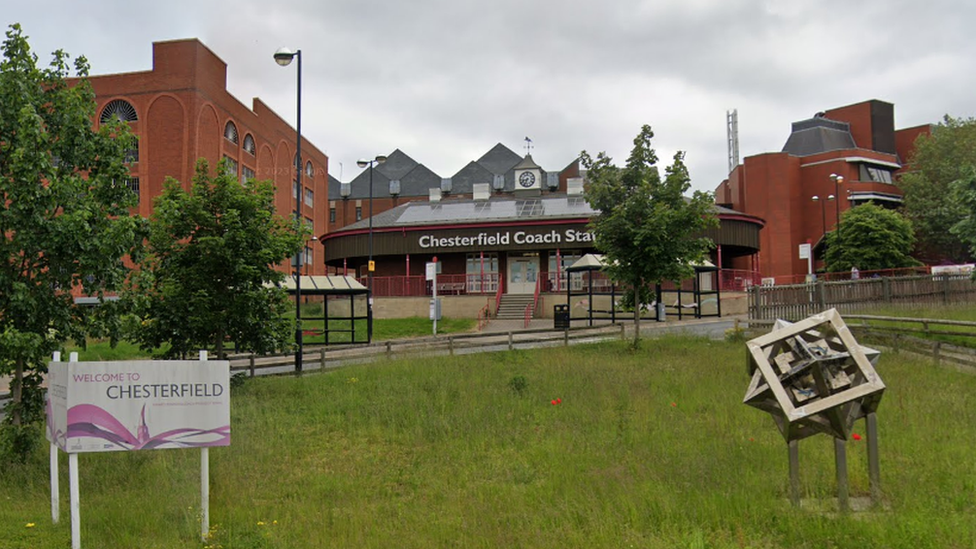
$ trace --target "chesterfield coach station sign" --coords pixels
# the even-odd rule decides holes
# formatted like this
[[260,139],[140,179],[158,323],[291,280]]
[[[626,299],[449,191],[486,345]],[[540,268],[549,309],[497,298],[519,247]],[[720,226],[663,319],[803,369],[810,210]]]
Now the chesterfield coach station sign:
[[419,237],[419,246],[424,249],[454,249],[459,248],[468,249],[472,248],[483,249],[497,246],[508,247],[512,245],[533,245],[546,244],[550,245],[571,244],[585,244],[590,245],[595,240],[592,232],[569,228],[561,230],[539,228],[535,230],[519,230],[487,231],[465,236],[449,235],[450,231],[440,231],[448,235],[424,234]]

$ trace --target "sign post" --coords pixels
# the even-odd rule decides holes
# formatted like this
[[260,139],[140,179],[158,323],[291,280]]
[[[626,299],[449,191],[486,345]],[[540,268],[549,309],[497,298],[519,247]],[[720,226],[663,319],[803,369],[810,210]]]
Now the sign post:
[[46,401],[47,437],[51,443],[51,478],[52,518],[55,523],[59,521],[59,503],[57,449],[68,452],[72,543],[72,549],[80,549],[80,502],[78,453],[201,447],[201,539],[206,540],[209,530],[209,447],[230,445],[229,361],[208,361],[206,351],[201,351],[199,361],[153,361],[77,362],[77,353],[71,353],[69,363],[60,362],[60,353],[49,364],[49,388]]
[[440,311],[437,294],[437,257],[434,255],[432,262],[426,263],[426,279],[432,282],[432,299],[430,305],[430,317],[433,322],[433,335],[437,335],[437,321],[440,314]]
[[812,282],[813,278],[812,257],[811,248],[811,244],[808,242],[799,245],[799,249],[798,250],[800,259],[807,259],[808,268],[807,283]]

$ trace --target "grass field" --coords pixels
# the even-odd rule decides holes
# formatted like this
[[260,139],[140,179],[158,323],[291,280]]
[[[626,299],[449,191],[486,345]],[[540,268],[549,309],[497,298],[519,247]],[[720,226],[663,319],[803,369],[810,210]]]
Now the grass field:
[[[80,455],[84,547],[188,548],[428,547],[817,548],[968,548],[976,546],[976,462],[972,450],[976,434],[976,378],[901,354],[883,353],[878,369],[889,388],[878,410],[884,508],[850,515],[792,509],[787,502],[787,447],[767,415],[740,403],[748,383],[742,344],[673,337],[645,342],[641,351],[631,352],[623,342],[541,350],[392,361],[344,368],[327,374],[250,380],[232,394],[232,446],[211,450],[211,541],[198,542],[199,452],[178,450]],[[66,466],[62,465],[62,523],[50,524],[46,447],[26,465],[0,468],[0,545],[6,548],[66,547],[69,543]],[[824,436],[800,442],[802,489],[806,498],[828,500],[834,490],[833,443]],[[865,443],[850,441],[848,455],[852,497],[868,494]]]

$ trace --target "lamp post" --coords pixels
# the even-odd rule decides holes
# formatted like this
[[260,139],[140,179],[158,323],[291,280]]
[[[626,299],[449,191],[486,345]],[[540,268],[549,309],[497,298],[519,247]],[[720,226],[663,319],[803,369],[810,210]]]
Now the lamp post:
[[368,208],[368,253],[367,276],[368,300],[369,307],[367,332],[368,338],[371,342],[372,328],[372,279],[375,266],[373,259],[373,169],[375,165],[384,163],[388,158],[384,155],[377,155],[373,160],[361,159],[357,161],[357,166],[361,168],[369,167],[369,185]]
[[835,223],[838,233],[838,241],[839,243],[840,231],[839,219],[840,215],[840,202],[839,185],[844,183],[844,177],[840,175],[832,173],[829,177],[833,182],[835,187],[835,191],[834,195],[837,199],[837,202],[835,210],[835,217],[836,215]]
[[825,201],[831,201],[835,199],[835,195],[828,195],[825,200],[821,200],[817,194],[811,197],[813,202],[819,202],[821,207],[822,219],[822,237],[824,249],[823,253],[824,261],[824,268],[826,271],[826,237],[825,214]]
[[[295,217],[296,223],[300,223],[302,218],[301,214],[302,186],[301,178],[302,174],[301,149],[301,77],[302,71],[301,50],[293,51],[283,46],[274,53],[274,60],[281,66],[287,66],[291,63],[292,59],[297,57],[297,109],[296,134],[296,159],[295,166],[296,170],[295,185],[297,187]],[[302,257],[305,251],[300,249],[295,259],[295,281],[296,285],[295,298],[296,329],[295,338],[297,347],[295,357],[295,366],[296,372],[301,373],[303,369],[303,336],[300,305],[301,299],[301,277]]]

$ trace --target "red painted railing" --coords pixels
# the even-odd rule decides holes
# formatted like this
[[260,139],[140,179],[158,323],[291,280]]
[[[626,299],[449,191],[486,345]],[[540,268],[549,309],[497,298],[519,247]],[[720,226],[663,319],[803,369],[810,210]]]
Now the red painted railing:
[[495,298],[495,312],[496,316],[500,307],[500,303],[503,295],[503,290],[504,288],[502,283],[499,283]]
[[[442,274],[437,277],[437,292],[439,296],[462,295],[495,295],[496,301],[495,308],[496,312],[504,289],[504,281],[498,272],[483,274]],[[613,285],[605,273],[595,271],[567,276],[564,272],[558,281],[555,273],[541,272],[537,280],[533,308],[538,311],[540,294],[565,292],[568,283],[575,294],[587,290],[592,279],[593,292],[598,293],[609,293]],[[380,297],[432,296],[432,283],[422,275],[372,277],[372,295]],[[724,269],[715,274],[703,273],[702,283],[709,276],[712,289],[717,284],[722,291],[744,291],[750,286],[770,282],[755,271]],[[860,277],[881,276],[895,276],[896,271],[907,271],[901,274],[916,274],[918,269],[861,272]],[[796,277],[776,277],[775,284],[803,283],[806,277],[800,275]],[[820,274],[828,280],[850,279],[850,272]],[[689,279],[680,283],[681,289],[692,290],[693,281]],[[665,290],[675,289],[677,285],[667,282],[662,285]],[[366,277],[358,279],[364,285],[368,284]]]
[[[477,274],[443,274],[437,276],[437,295],[490,295],[496,292],[499,286],[499,276],[496,272],[483,275]],[[373,277],[372,282],[373,295],[379,297],[399,297],[432,295],[433,288],[432,282],[427,280],[424,275]],[[360,283],[367,285],[367,278],[359,278]]]

